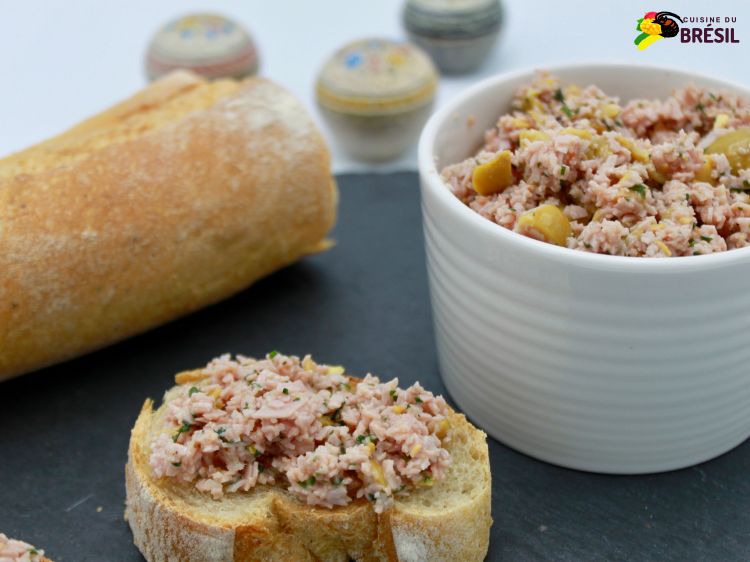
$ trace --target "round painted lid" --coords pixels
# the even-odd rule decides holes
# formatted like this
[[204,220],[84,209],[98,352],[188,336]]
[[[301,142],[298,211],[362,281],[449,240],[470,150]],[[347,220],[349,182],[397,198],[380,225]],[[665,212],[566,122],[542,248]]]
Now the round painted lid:
[[438,74],[429,56],[418,47],[409,43],[374,38],[355,41],[346,45],[337,51],[327,60],[319,74],[316,89],[319,103],[327,108],[345,113],[368,114],[389,113],[403,111],[429,102],[433,99],[437,83]]
[[403,14],[404,24],[409,31],[418,35],[437,38],[471,38],[481,36],[497,30],[502,23],[502,6],[499,0],[408,0],[405,5]]
[[149,79],[153,80],[177,68],[191,70],[209,79],[225,77],[239,78],[255,74],[258,68],[258,56],[256,47],[248,32],[236,22],[222,15],[207,13],[197,13],[183,16],[168,23],[157,32],[151,41],[146,56],[146,69]]

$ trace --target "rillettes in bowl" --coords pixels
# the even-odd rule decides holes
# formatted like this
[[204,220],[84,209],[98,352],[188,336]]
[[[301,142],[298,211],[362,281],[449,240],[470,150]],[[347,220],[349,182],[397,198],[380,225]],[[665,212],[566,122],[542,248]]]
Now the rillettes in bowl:
[[[487,220],[460,201],[441,179],[440,170],[473,154],[482,143],[484,133],[508,108],[517,88],[534,80],[533,69],[492,77],[463,92],[431,118],[420,137],[419,163],[428,270],[440,369],[449,392],[461,408],[493,437],[531,456],[563,466],[606,473],[645,473],[681,468],[712,458],[734,448],[750,434],[750,247],[695,257],[652,258],[600,255],[557,246],[528,238]],[[565,83],[593,84],[622,100],[666,97],[672,90],[689,83],[750,96],[750,89],[685,71],[641,65],[579,64],[549,68]]]

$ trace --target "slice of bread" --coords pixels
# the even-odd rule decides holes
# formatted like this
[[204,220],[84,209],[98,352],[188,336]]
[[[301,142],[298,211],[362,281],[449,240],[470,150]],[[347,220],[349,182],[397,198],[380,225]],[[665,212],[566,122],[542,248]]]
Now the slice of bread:
[[451,452],[452,462],[445,476],[429,488],[414,488],[407,497],[398,497],[393,508],[378,515],[367,500],[355,501],[346,506],[331,509],[306,505],[291,495],[281,486],[257,486],[248,492],[228,494],[218,501],[200,492],[192,485],[170,478],[155,478],[149,462],[151,441],[164,427],[165,406],[155,410],[151,399],[145,402],[132,431],[126,468],[126,518],[133,532],[135,544],[149,562],[184,561],[217,562],[298,562],[399,561],[403,562],[482,561],[487,553],[491,522],[491,478],[486,435],[468,422],[464,415],[450,411],[449,439],[443,446]]

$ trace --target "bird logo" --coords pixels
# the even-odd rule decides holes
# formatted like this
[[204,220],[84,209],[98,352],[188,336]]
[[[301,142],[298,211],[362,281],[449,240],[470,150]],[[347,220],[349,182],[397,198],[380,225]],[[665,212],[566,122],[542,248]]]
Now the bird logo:
[[673,12],[662,11],[658,12],[651,11],[646,13],[643,18],[638,19],[636,29],[640,33],[633,42],[639,50],[644,50],[654,43],[664,38],[668,38],[675,37],[679,32],[679,26],[677,20],[682,23],[682,18]]

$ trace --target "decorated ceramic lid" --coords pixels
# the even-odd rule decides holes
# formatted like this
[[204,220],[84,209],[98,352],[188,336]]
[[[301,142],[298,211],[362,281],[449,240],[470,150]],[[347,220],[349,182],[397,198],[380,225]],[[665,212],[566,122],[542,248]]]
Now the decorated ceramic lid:
[[428,103],[433,99],[437,83],[438,74],[428,55],[418,47],[408,43],[373,38],[360,40],[347,44],[332,55],[323,66],[317,81],[317,94],[319,103],[327,108],[344,113],[371,114],[399,112]]
[[183,16],[168,23],[157,32],[150,43],[146,57],[146,69],[149,79],[153,80],[177,68],[191,70],[209,79],[224,77],[239,78],[255,74],[258,68],[258,54],[253,41],[247,31],[236,22],[221,15],[206,13],[197,13]]
[[472,38],[487,34],[498,29],[502,21],[502,9],[500,0],[408,0],[405,5],[404,12],[404,24],[410,32],[420,35],[437,38]]

